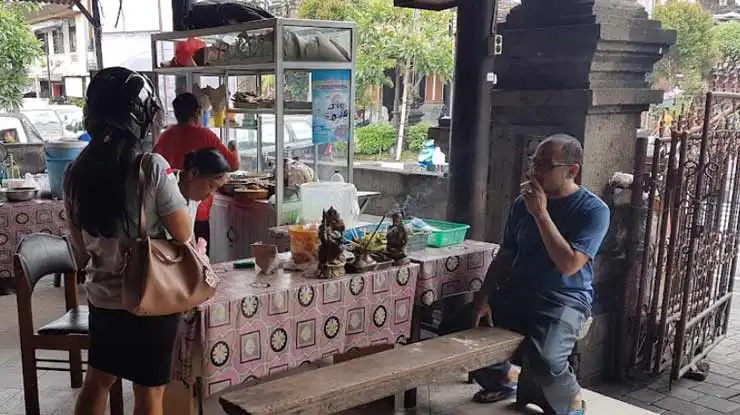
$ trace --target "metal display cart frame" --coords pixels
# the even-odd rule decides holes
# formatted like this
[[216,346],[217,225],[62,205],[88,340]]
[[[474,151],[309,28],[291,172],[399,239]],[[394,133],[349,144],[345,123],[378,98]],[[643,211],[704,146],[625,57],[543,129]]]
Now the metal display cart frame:
[[[353,184],[354,144],[354,136],[355,62],[357,37],[356,26],[353,22],[345,22],[280,18],[269,19],[214,28],[151,34],[152,60],[154,66],[158,66],[163,63],[164,48],[159,48],[160,42],[176,42],[194,38],[202,39],[210,37],[225,36],[248,32],[271,30],[274,35],[272,61],[255,63],[177,67],[154,67],[155,84],[159,90],[159,79],[164,76],[182,76],[186,78],[187,91],[192,92],[193,83],[201,77],[218,77],[220,85],[226,84],[227,113],[264,114],[275,114],[275,175],[276,185],[275,196],[276,224],[283,224],[285,135],[285,115],[306,114],[307,110],[295,112],[285,108],[285,72],[309,72],[313,70],[348,70],[350,74],[350,85],[348,109],[349,127],[348,141],[346,146],[347,156],[347,181]],[[335,30],[348,31],[350,37],[349,60],[345,62],[318,62],[286,59],[285,55],[284,34],[287,28],[294,27],[321,30]],[[229,77],[256,76],[258,89],[262,75],[274,75],[275,79],[273,108],[267,109],[260,108],[252,109],[234,108],[230,102],[233,91],[229,91]],[[259,172],[263,169],[262,161],[263,157],[261,123],[258,123],[256,156]],[[226,143],[230,138],[230,117],[226,116],[222,130],[221,139]],[[318,144],[313,143],[314,171],[318,179],[319,173],[318,167],[319,161]],[[160,131],[154,131],[156,138]]]

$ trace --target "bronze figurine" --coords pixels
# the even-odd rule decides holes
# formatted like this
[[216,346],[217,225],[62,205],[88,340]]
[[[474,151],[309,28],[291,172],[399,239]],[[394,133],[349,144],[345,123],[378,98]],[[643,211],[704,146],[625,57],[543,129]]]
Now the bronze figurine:
[[324,210],[322,214],[322,221],[318,230],[320,243],[318,253],[318,268],[320,276],[324,278],[330,278],[339,277],[344,275],[344,267],[346,262],[344,256],[342,242],[344,235],[345,227],[344,223],[336,209],[331,206],[329,210]]

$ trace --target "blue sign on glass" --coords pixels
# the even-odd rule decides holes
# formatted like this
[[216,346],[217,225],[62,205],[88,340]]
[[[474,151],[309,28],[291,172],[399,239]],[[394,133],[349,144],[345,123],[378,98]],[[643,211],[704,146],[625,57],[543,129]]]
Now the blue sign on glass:
[[311,79],[312,87],[312,116],[313,144],[319,144],[345,142],[349,140],[351,122],[352,116],[349,112],[350,106],[350,96],[351,72],[347,70],[313,70]]

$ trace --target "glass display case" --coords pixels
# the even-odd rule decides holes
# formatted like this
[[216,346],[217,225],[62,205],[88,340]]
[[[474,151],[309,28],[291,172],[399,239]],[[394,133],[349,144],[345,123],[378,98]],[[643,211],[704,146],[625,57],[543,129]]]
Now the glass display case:
[[356,30],[354,23],[276,18],[216,28],[155,34],[151,35],[154,79],[166,110],[165,125],[175,124],[172,101],[177,94],[188,91],[206,99],[208,110],[203,122],[226,143],[230,143],[238,149],[242,171],[272,173],[275,181],[274,197],[269,202],[274,204],[275,225],[286,224],[284,204],[295,201],[296,192],[287,181],[286,164],[298,160],[313,168],[317,181],[328,181],[340,171],[347,182],[352,183],[354,103],[354,65]]

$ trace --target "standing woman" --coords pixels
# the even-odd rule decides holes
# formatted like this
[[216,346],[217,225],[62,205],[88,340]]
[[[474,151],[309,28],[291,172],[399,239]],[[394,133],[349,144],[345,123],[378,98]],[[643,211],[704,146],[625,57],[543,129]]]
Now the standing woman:
[[[134,384],[135,415],[161,415],[165,385],[169,382],[172,355],[180,315],[148,317],[137,316],[125,310],[122,303],[123,271],[126,265],[124,253],[126,243],[137,236],[139,227],[138,182],[141,145],[161,111],[161,106],[150,80],[139,73],[120,67],[102,69],[92,80],[87,91],[84,124],[91,137],[91,141],[66,172],[64,185],[65,201],[70,233],[80,265],[84,264],[88,279],[86,286],[89,305],[89,333],[90,341],[87,373],[75,410],[76,415],[104,415],[109,390],[118,378],[127,379]],[[161,156],[154,154],[152,158],[153,167],[147,183],[147,192],[144,196],[144,211],[149,238],[165,238],[167,232],[175,240],[186,243],[192,236],[192,223],[173,171]]]

